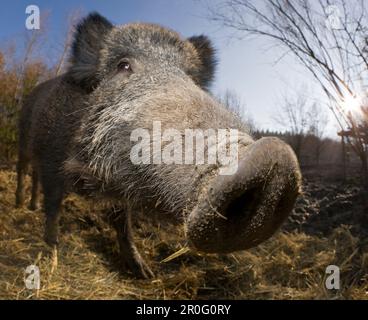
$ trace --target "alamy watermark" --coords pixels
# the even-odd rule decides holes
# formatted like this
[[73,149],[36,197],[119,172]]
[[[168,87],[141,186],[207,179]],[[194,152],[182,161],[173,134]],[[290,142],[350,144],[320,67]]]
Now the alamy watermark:
[[30,5],[26,7],[25,12],[27,16],[25,22],[26,29],[31,30],[39,30],[40,28],[40,10],[38,6],[36,5]]
[[152,132],[147,129],[140,128],[133,130],[130,137],[130,141],[136,143],[132,148],[130,154],[131,162],[136,165],[149,164],[159,165],[163,164],[170,165],[202,165],[206,164],[211,165],[219,164],[219,175],[232,175],[236,173],[238,168],[238,141],[239,137],[238,130],[234,129],[209,129],[205,130],[199,129],[185,129],[183,132],[176,129],[166,129],[162,131],[161,121],[154,121]]
[[326,274],[328,275],[326,278],[325,283],[326,289],[331,290],[340,290],[340,269],[339,267],[334,265],[331,265],[326,268]]
[[32,290],[39,290],[40,288],[40,272],[39,267],[38,267],[35,265],[31,265],[27,267],[25,271],[25,285],[27,289]]
[[342,28],[342,24],[341,17],[342,17],[341,13],[341,9],[336,5],[330,5],[326,7],[326,16],[327,14],[326,27],[330,30],[338,30]]

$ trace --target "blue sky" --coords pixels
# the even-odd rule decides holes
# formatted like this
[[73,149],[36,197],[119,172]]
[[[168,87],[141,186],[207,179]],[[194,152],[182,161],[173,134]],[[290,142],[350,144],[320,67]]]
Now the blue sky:
[[[300,69],[292,58],[288,58],[275,66],[274,61],[281,54],[269,48],[269,43],[259,41],[239,40],[230,37],[231,31],[222,29],[206,19],[206,9],[202,1],[194,0],[82,0],[75,1],[67,0],[60,1],[3,0],[0,16],[0,45],[4,44],[17,37],[21,37],[26,32],[25,25],[26,14],[24,9],[31,4],[38,5],[41,11],[49,11],[48,25],[48,38],[56,43],[60,42],[66,25],[66,17],[71,10],[80,9],[84,14],[93,11],[97,11],[116,24],[122,24],[134,21],[158,23],[174,29],[183,35],[188,37],[197,34],[205,34],[210,37],[218,51],[219,65],[215,82],[212,90],[216,95],[229,89],[237,93],[246,107],[245,113],[249,113],[254,119],[257,125],[262,128],[279,128],[273,119],[282,94],[295,92],[305,83],[312,83],[309,74]],[[331,137],[336,130],[332,119],[328,130]],[[314,88],[310,87],[311,93],[315,92]],[[322,98],[316,94],[317,100]],[[220,0],[211,0],[212,3]]]

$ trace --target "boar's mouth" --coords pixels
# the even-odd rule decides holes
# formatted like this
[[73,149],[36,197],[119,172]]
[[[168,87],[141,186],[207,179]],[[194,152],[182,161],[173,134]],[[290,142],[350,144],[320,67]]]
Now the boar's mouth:
[[240,160],[237,172],[231,176],[217,176],[209,184],[204,192],[199,196],[198,203],[189,215],[186,224],[187,236],[192,247],[200,251],[210,253],[226,253],[248,249],[257,245],[271,237],[281,225],[293,208],[300,189],[301,176],[297,160],[290,147],[277,138],[264,138],[248,146],[240,155]]

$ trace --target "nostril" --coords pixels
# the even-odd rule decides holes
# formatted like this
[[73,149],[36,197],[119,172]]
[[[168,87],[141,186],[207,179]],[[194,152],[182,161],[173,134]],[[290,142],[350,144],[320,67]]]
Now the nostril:
[[274,223],[277,224],[281,224],[294,207],[294,204],[298,195],[298,191],[293,190],[291,189],[292,190],[287,190],[283,193],[275,207],[274,212]]
[[250,217],[252,213],[256,211],[256,208],[261,199],[261,188],[253,188],[244,192],[232,199],[230,203],[225,207],[224,214],[230,222],[231,221],[237,220],[240,218],[242,219]]

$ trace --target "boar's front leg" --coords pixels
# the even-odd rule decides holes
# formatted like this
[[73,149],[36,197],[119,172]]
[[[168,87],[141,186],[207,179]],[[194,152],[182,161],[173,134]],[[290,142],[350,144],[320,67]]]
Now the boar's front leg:
[[64,182],[59,178],[55,175],[49,175],[51,176],[44,175],[42,181],[44,192],[44,204],[46,217],[45,232],[44,238],[46,243],[55,248],[58,244],[59,229],[60,211],[64,193]]
[[35,168],[34,167],[32,174],[32,194],[31,201],[29,207],[30,210],[33,211],[37,210],[39,206],[40,185],[39,180],[39,173],[37,169]]
[[137,277],[146,279],[154,277],[153,273],[139,253],[134,243],[132,234],[131,213],[131,209],[126,205],[124,209],[119,209],[114,208],[111,213],[110,217],[113,225],[117,233],[118,240],[120,252],[120,258],[124,269],[129,270]]

